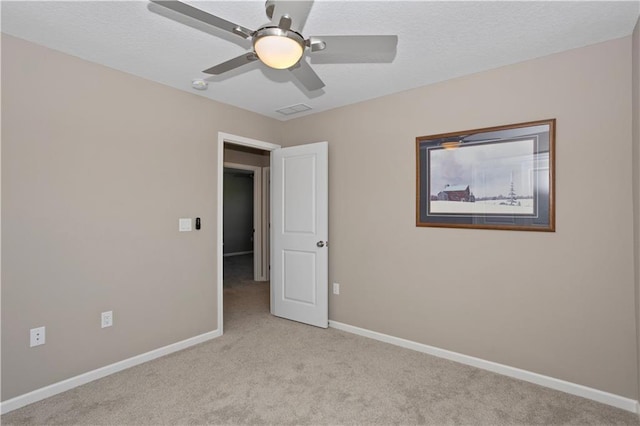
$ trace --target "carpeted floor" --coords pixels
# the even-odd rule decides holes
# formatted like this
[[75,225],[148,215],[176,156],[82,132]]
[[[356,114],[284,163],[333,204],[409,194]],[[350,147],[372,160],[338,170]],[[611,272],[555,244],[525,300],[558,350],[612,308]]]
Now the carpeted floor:
[[615,424],[640,425],[635,414],[580,398],[488,372],[332,329],[324,330],[273,317],[269,313],[269,284],[251,282],[251,270],[242,266],[251,256],[225,259],[225,333],[222,337],[104,378],[2,416],[2,424],[162,425],[197,424],[359,424],[442,425],[446,424],[493,425],[550,424],[601,425]]

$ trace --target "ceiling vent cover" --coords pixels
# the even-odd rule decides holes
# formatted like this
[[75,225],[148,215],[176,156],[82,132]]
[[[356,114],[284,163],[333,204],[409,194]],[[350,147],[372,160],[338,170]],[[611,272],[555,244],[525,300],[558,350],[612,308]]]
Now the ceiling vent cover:
[[297,104],[291,106],[285,107],[277,110],[275,111],[279,113],[286,116],[296,114],[301,112],[310,110],[313,109],[309,106],[304,104]]

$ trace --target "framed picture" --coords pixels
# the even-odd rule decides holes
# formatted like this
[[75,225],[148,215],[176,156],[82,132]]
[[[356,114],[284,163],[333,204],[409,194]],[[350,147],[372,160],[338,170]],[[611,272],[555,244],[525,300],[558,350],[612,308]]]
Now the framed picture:
[[417,171],[416,226],[493,229],[555,232],[555,172],[555,119],[523,123],[421,137],[416,138]]

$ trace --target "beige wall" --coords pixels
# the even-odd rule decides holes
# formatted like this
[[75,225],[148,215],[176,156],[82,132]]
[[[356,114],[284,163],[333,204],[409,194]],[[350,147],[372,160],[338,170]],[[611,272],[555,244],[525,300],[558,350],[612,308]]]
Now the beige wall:
[[[258,139],[278,140],[280,122],[160,85],[4,35],[2,45],[2,400],[7,399],[90,370],[218,328],[216,292],[215,248],[217,132],[221,131]],[[202,217],[202,230],[189,233],[177,232],[179,217]],[[47,333],[45,346],[29,349],[29,328],[45,325]],[[100,329],[100,312],[108,310],[114,311],[114,327]]]
[[[330,155],[330,280],[341,284],[340,296],[330,295],[330,319],[532,371],[632,398],[638,397],[633,263],[631,129],[631,36],[437,84],[286,122],[283,142],[288,145],[328,140]],[[557,118],[557,233],[431,228],[415,227],[415,138],[419,136],[542,119]]]
[[632,38],[632,83],[633,87],[632,94],[633,146],[633,182],[634,188],[633,192],[634,198],[634,256],[636,296],[636,320],[638,351],[639,387],[640,385],[640,18],[635,27]]

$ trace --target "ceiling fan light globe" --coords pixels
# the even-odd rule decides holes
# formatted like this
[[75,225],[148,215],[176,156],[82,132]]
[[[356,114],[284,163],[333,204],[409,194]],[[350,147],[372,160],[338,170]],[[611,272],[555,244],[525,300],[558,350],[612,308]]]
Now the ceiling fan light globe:
[[295,39],[279,35],[268,35],[259,38],[255,41],[254,46],[255,53],[264,64],[272,68],[279,69],[286,69],[291,67],[297,63],[303,55],[304,49],[303,45]]

